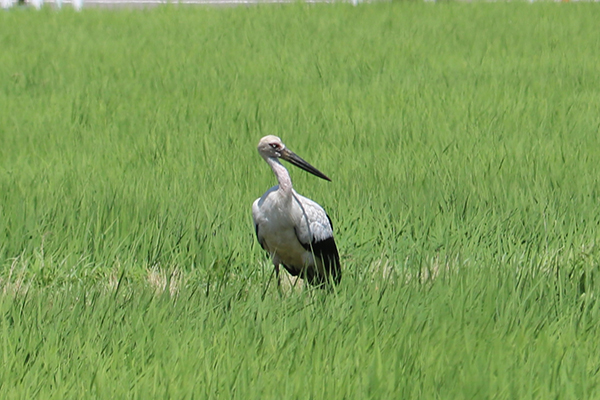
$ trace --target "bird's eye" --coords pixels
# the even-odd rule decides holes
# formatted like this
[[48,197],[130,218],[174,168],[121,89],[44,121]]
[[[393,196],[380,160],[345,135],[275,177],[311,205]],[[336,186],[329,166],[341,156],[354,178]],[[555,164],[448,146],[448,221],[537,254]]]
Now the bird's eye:
[[272,143],[270,144],[271,148],[276,149],[278,148],[278,145],[276,143]]

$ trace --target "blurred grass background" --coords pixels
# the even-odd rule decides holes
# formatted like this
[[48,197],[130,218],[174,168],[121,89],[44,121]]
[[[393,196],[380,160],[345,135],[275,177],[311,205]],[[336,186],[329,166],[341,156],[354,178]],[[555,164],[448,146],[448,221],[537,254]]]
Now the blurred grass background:
[[2,163],[0,173],[2,215],[0,256],[5,268],[16,258],[27,259],[37,252],[55,278],[69,268],[75,275],[125,264],[134,267],[160,265],[204,269],[218,261],[244,275],[256,261],[248,205],[275,181],[254,151],[257,140],[265,134],[280,135],[291,148],[334,177],[331,186],[294,172],[297,189],[321,202],[332,215],[347,264],[364,266],[382,258],[399,268],[441,252],[471,258],[480,253],[495,258],[529,251],[533,254],[590,244],[596,239],[598,178],[596,162],[599,137],[598,66],[594,5],[523,4],[381,5],[365,7],[300,5],[230,9],[169,7],[143,11],[27,12],[3,12],[2,115]]
[[[10,397],[192,397],[387,398],[391,397],[492,398],[594,398],[598,393],[597,302],[599,195],[600,60],[599,11],[595,4],[442,4],[398,3],[367,5],[295,5],[224,8],[163,7],[149,10],[12,10],[0,13],[0,248],[2,352],[5,366],[0,391]],[[276,181],[254,149],[261,135],[278,134],[290,148],[334,179],[326,183],[292,169],[295,189],[323,205],[333,220],[344,269],[344,281],[335,296],[307,291],[281,299],[273,292],[262,294],[272,268],[255,242],[250,204]],[[155,294],[171,284],[175,296]]]

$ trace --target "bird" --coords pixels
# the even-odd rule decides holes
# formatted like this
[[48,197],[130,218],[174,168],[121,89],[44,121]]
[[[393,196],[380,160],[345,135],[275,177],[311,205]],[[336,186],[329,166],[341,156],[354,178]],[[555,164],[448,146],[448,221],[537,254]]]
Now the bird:
[[278,136],[269,135],[260,139],[257,148],[259,153],[270,167],[279,182],[252,203],[252,212],[256,236],[260,245],[270,256],[274,265],[278,285],[280,285],[279,269],[281,264],[291,276],[298,276],[305,279],[310,285],[324,287],[338,284],[341,280],[341,270],[339,253],[333,235],[333,226],[330,218],[322,207],[314,201],[299,194],[294,190],[289,172],[280,161],[280,158],[324,180],[331,181],[331,179],[287,148]]

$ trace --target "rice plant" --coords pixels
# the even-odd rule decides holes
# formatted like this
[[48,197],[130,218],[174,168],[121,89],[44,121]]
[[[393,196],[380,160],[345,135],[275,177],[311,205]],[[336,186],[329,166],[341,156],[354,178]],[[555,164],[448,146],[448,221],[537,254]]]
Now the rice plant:
[[[11,10],[0,13],[0,353],[0,398],[541,398],[598,398],[599,364],[597,287],[599,261],[600,58],[599,9],[593,4],[516,3],[426,4],[407,2],[353,6],[341,4],[211,8],[163,7],[147,10]],[[344,270],[342,284],[332,293],[295,286],[281,296],[268,283],[273,269],[254,237],[249,205],[275,182],[255,150],[260,136],[274,134],[333,179],[331,184],[292,169],[295,188],[324,206],[332,218]]]

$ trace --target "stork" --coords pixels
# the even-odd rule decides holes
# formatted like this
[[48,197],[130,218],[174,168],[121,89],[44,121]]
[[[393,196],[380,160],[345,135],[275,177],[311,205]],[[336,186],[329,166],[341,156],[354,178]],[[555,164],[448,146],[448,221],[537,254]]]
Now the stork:
[[312,285],[323,286],[329,283],[337,284],[342,279],[338,249],[334,240],[331,220],[322,207],[314,201],[299,194],[293,189],[289,173],[279,160],[282,159],[320,178],[330,181],[328,177],[286,147],[278,137],[270,135],[262,138],[258,145],[258,152],[271,168],[278,181],[278,185],[272,187],[253,203],[252,210],[255,229],[259,244],[271,256],[279,285],[279,268],[281,264],[293,276],[299,276],[307,280]]

